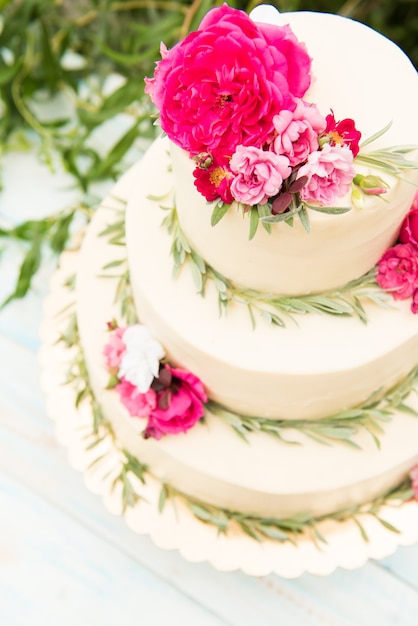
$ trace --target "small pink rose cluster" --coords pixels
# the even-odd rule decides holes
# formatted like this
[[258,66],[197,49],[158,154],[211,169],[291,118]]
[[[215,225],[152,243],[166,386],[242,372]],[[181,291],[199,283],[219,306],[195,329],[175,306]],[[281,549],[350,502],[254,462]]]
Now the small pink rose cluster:
[[204,404],[208,400],[202,383],[196,376],[185,370],[173,367],[160,361],[164,355],[162,347],[151,336],[148,330],[143,326],[138,324],[121,328],[112,322],[108,325],[111,332],[108,343],[104,347],[104,352],[106,366],[111,376],[108,387],[117,389],[122,403],[133,417],[148,418],[143,437],[160,439],[163,435],[185,433],[204,415]]
[[247,207],[272,203],[272,214],[285,211],[296,192],[304,202],[313,201],[323,205],[331,205],[348,191],[355,174],[352,160],[357,155],[360,134],[350,118],[336,123],[333,112],[324,119],[314,104],[309,104],[302,99],[311,82],[311,60],[303,44],[299,42],[289,27],[255,23],[243,12],[224,5],[209,11],[199,28],[170,50],[162,48],[162,59],[157,65],[153,78],[146,80],[146,91],[159,110],[161,126],[171,140],[188,152],[196,162],[194,173],[196,189],[209,201],[219,200],[227,204],[236,201]]
[[398,243],[386,251],[378,262],[378,268],[376,280],[380,287],[391,292],[392,295],[395,300],[405,300],[411,298],[411,309],[414,314],[418,313],[418,192],[417,192],[410,210],[406,216],[401,226]]

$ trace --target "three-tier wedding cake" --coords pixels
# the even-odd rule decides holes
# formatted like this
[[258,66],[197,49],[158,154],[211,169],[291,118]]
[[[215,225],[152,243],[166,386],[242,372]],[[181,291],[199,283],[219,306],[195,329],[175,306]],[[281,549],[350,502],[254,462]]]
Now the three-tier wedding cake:
[[[225,532],[244,532],[259,539],[285,541],[325,518],[343,519],[360,511],[377,511],[378,504],[395,498],[398,503],[414,496],[414,468],[418,461],[418,403],[415,392],[418,368],[418,208],[414,199],[418,182],[416,105],[418,101],[418,74],[398,46],[364,25],[336,15],[301,12],[281,14],[269,6],[258,7],[250,17],[225,5],[209,12],[198,29],[169,51],[162,45],[162,58],[145,88],[157,108],[163,133],[129,175],[130,194],[122,217],[111,209],[101,208],[86,231],[76,283],[77,323],[88,383],[99,426],[104,424],[130,464],[161,484],[161,509],[168,498],[184,500],[198,519]],[[99,276],[126,262],[128,268],[119,284]]]

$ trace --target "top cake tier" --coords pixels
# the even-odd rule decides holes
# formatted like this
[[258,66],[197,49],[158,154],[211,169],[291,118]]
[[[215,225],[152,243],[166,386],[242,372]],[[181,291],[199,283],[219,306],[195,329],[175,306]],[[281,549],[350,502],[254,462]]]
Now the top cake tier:
[[[395,146],[412,146],[418,144],[418,127],[416,123],[416,108],[418,100],[418,76],[410,61],[394,43],[362,24],[336,15],[302,12],[281,14],[271,7],[263,6],[253,11],[252,18],[257,24],[268,23],[277,26],[289,25],[299,42],[303,43],[312,60],[310,87],[303,95],[303,102],[315,104],[324,119],[332,110],[335,120],[351,119],[361,134],[360,153],[354,156],[353,166],[356,175],[380,177],[388,187],[382,195],[364,193],[352,183],[345,194],[332,201],[332,206],[351,209],[344,213],[320,212],[308,207],[328,204],[307,200],[305,204],[309,226],[295,214],[292,225],[284,221],[273,223],[269,234],[260,224],[254,237],[249,239],[251,206],[234,201],[217,224],[211,226],[211,217],[219,198],[211,202],[195,187],[196,156],[180,147],[176,137],[170,136],[177,211],[182,229],[197,253],[216,270],[237,284],[261,291],[287,295],[294,295],[322,292],[333,289],[361,276],[373,267],[387,248],[396,240],[402,220],[411,205],[418,182],[418,169],[409,169],[396,176],[361,161],[361,157],[368,153]],[[388,129],[368,145],[363,144],[389,125]],[[405,156],[408,160],[417,161],[417,152],[411,151]],[[263,210],[271,210],[272,198],[269,199]],[[353,188],[357,196],[357,202],[352,198]],[[286,187],[286,180],[279,193]]]

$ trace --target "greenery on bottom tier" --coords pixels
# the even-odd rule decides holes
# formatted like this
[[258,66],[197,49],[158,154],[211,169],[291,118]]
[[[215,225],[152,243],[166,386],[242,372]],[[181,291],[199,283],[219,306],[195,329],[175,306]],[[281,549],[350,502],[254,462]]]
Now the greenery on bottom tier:
[[[93,450],[106,440],[110,442],[112,451],[118,453],[119,467],[114,483],[121,485],[122,508],[125,510],[138,504],[141,498],[135,485],[137,479],[144,485],[149,478],[159,483],[159,507],[160,513],[169,501],[175,506],[177,502],[182,502],[197,520],[214,527],[218,533],[226,534],[237,529],[258,541],[268,540],[295,543],[308,532],[310,538],[315,544],[326,543],[326,539],[321,532],[320,525],[325,519],[340,522],[351,520],[357,525],[365,542],[368,538],[363,522],[365,516],[371,516],[389,530],[398,534],[397,529],[382,516],[382,507],[400,505],[414,496],[409,478],[379,497],[371,503],[355,505],[325,515],[315,516],[305,511],[288,518],[262,517],[212,505],[188,496],[170,484],[160,481],[144,463],[120,446],[111,424],[104,414],[94,395],[89,379],[87,368],[79,338],[75,314],[72,314],[66,331],[61,338],[67,348],[72,351],[72,359],[69,365],[67,383],[73,386],[75,397],[75,404],[78,409],[83,402],[89,402],[92,414],[91,434],[86,438],[89,450]],[[104,459],[98,454],[93,463],[97,463]]]

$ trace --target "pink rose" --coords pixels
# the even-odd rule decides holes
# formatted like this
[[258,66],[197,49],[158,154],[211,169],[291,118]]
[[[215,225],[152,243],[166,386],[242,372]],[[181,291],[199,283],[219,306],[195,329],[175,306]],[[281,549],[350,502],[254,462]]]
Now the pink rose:
[[303,45],[298,42],[289,27],[273,27],[262,24],[255,24],[245,13],[224,5],[210,11],[203,20],[198,31],[192,33],[166,53],[157,66],[153,79],[147,79],[146,90],[160,112],[160,124],[172,141],[193,155],[206,151],[211,152],[218,147],[233,153],[238,144],[261,146],[273,137],[273,117],[283,109],[295,109],[294,97],[302,97],[310,83],[310,71],[311,61]]
[[172,377],[169,385],[157,393],[157,403],[150,413],[145,436],[159,439],[166,434],[175,434],[189,430],[204,414],[203,404],[208,400],[201,381],[196,376],[187,371],[166,365],[165,369],[169,371]]
[[119,369],[121,363],[122,357],[126,349],[125,343],[123,341],[123,335],[125,331],[125,328],[117,328],[111,332],[108,342],[103,349],[103,353],[105,357],[107,369],[116,371]]
[[157,404],[157,394],[153,389],[149,389],[146,393],[141,393],[136,386],[125,379],[123,377],[115,387],[118,392],[122,403],[133,417],[148,417]]
[[214,151],[212,157],[209,157],[210,163],[207,167],[198,165],[195,169],[193,173],[195,179],[194,184],[198,191],[210,202],[220,199],[227,204],[231,204],[233,200],[230,188],[233,177],[230,168],[230,157],[219,151]]
[[331,145],[345,145],[349,147],[355,158],[359,151],[359,142],[362,134],[355,127],[355,122],[349,118],[336,122],[332,109],[330,114],[326,118],[326,122],[325,135],[328,135]]
[[272,150],[277,154],[282,154],[288,157],[291,166],[299,165],[307,159],[310,153],[318,150],[319,145],[318,140],[318,134],[324,130],[325,126],[325,120],[319,112],[316,106],[306,103],[302,100],[298,98],[296,108],[293,112],[286,110],[281,111],[278,115],[273,118],[274,125],[277,135],[272,144]]
[[392,295],[395,300],[403,300],[411,297],[414,293],[418,286],[418,250],[409,242],[404,244],[398,244],[388,249],[383,255],[378,263],[378,271],[376,279],[380,287],[387,290],[391,290]]
[[410,474],[411,482],[414,493],[414,497],[417,501],[418,499],[418,465],[415,465],[413,469],[411,470]]
[[231,171],[236,174],[231,185],[231,192],[235,200],[247,205],[252,206],[258,204],[265,204],[269,198],[277,194],[282,184],[283,180],[289,176],[291,172],[288,157],[277,155],[272,152],[264,151],[255,147],[238,146],[230,162]]
[[308,180],[307,184],[301,189],[300,193],[301,199],[307,202],[314,201],[326,206],[331,206],[337,199],[347,193],[355,175],[355,171],[353,165],[353,155],[350,149],[346,146],[332,146],[329,144],[325,144],[322,150],[314,152],[309,155],[307,163],[300,168],[298,172],[297,179],[307,176]]
[[414,246],[418,246],[418,208],[409,211],[404,220],[401,227],[399,238],[400,242],[405,243],[410,243],[414,245]]

